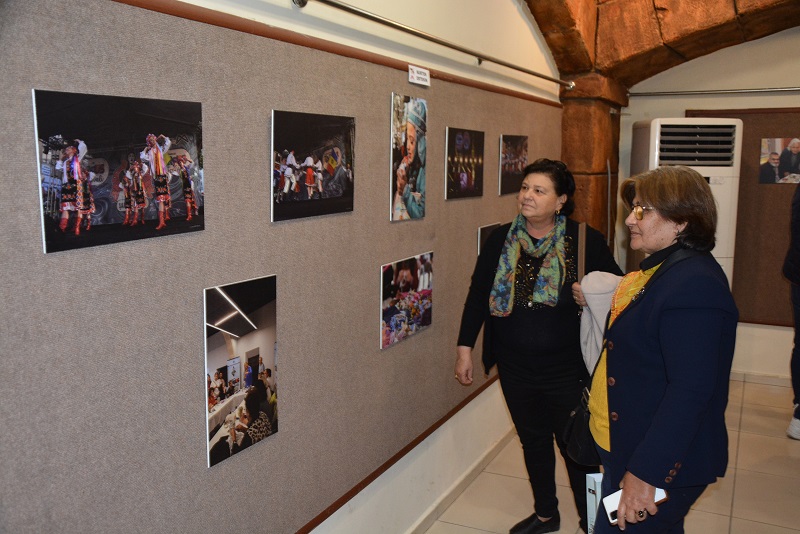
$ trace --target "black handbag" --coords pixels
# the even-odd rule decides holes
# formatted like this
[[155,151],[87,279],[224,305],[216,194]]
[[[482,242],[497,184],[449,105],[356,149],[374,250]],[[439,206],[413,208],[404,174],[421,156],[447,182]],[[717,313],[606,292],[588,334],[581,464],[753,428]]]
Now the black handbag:
[[565,443],[567,455],[578,464],[586,466],[597,466],[601,464],[600,458],[596,448],[594,439],[589,428],[590,413],[588,407],[590,392],[589,387],[584,387],[579,404],[571,412],[564,430],[563,439]]

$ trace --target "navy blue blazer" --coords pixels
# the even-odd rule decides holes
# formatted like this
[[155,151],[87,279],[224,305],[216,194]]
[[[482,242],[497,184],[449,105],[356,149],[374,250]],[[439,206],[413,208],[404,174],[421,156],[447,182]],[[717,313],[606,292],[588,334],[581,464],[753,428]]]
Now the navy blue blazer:
[[709,484],[725,474],[728,460],[728,440],[724,417],[728,396],[730,372],[734,351],[738,313],[724,273],[712,255],[679,249],[674,254],[690,256],[669,265],[669,259],[655,273],[651,283],[616,319],[607,332],[607,376],[612,472],[621,473],[628,471],[651,485],[665,489]]

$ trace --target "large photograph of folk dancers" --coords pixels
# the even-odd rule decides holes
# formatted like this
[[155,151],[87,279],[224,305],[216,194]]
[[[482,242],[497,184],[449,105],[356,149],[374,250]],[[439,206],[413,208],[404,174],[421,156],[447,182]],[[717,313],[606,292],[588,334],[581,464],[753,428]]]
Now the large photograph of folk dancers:
[[427,120],[427,104],[424,99],[392,94],[391,138],[392,142],[390,201],[390,221],[397,221],[423,218],[425,213],[426,142]]
[[278,432],[276,309],[276,278],[275,275],[204,289],[206,334],[205,382],[207,403],[207,420],[208,466],[211,467]]
[[33,90],[44,247],[45,253],[202,230],[204,222],[201,103]]
[[483,184],[484,132],[448,127],[446,133],[446,141],[447,151],[445,164],[446,168],[445,196],[446,200],[468,197],[478,197],[483,195]]
[[272,120],[272,222],[344,212],[353,211],[355,165],[354,158],[355,132],[355,119],[351,117],[280,111],[274,110]]
[[499,195],[512,194],[518,194],[524,177],[523,172],[528,163],[528,137],[516,135],[501,135],[500,140],[500,164]]
[[761,148],[759,172],[759,183],[766,184],[800,183],[800,136],[793,138],[761,138]]
[[433,274],[432,265],[433,253],[432,251],[381,266],[382,281],[380,335],[380,348],[384,349],[415,334],[430,325],[432,321],[432,296]]

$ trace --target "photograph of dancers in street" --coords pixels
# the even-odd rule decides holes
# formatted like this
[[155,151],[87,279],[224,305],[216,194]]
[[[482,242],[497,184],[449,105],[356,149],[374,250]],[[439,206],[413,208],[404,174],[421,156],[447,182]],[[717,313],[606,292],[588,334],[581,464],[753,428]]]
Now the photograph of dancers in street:
[[429,252],[384,265],[381,269],[382,279],[380,337],[381,350],[413,335],[432,324],[432,296],[433,274],[432,268],[433,252]]
[[524,176],[523,171],[528,163],[528,137],[516,135],[501,135],[500,142],[500,169],[499,190],[498,195],[512,194],[517,194],[521,187]]
[[208,468],[213,466],[278,432],[276,306],[276,276],[272,275],[230,284],[208,288],[204,292],[206,333],[205,381],[207,404],[207,418]]
[[353,211],[355,161],[354,160],[355,118],[349,117],[272,110],[272,173],[271,177],[272,197],[272,222],[344,212]]
[[201,103],[33,90],[37,144],[39,190],[41,196],[44,251],[48,253],[120,242],[204,230]]
[[446,172],[445,198],[448,200],[467,197],[479,197],[483,195],[483,183],[484,171],[483,167],[484,149],[484,132],[448,127],[446,133],[446,142],[447,150],[445,166]]

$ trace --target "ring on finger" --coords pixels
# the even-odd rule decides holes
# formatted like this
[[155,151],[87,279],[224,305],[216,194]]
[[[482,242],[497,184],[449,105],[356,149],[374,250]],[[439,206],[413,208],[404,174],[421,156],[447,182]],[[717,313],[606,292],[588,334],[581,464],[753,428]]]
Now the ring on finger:
[[639,519],[643,519],[644,518],[646,513],[645,510],[639,510],[637,513],[637,515]]

